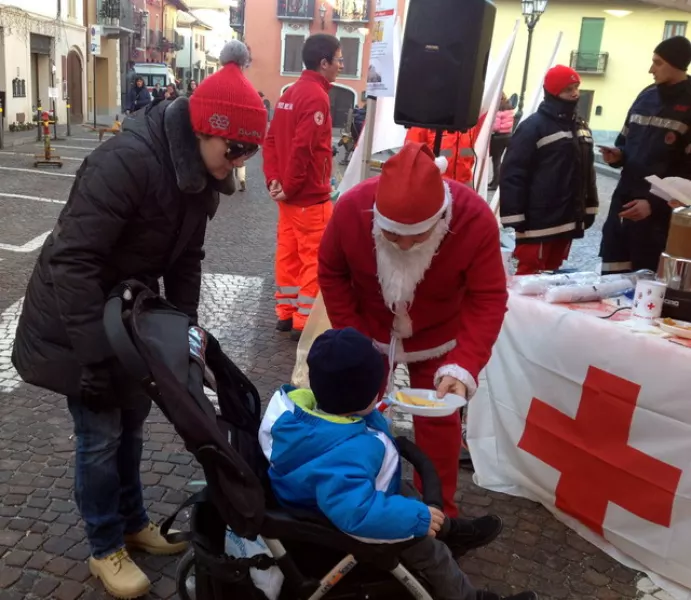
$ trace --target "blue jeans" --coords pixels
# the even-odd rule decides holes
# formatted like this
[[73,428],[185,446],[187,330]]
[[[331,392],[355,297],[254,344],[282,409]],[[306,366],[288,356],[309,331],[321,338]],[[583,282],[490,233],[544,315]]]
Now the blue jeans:
[[132,408],[123,409],[117,408],[101,412],[93,412],[75,398],[68,398],[68,406],[74,422],[74,429],[77,440],[75,471],[75,499],[85,525],[93,557],[100,559],[124,547],[124,535],[135,533],[143,529],[150,522],[143,501],[140,472],[143,444],[143,425],[151,409],[151,401],[142,394]]

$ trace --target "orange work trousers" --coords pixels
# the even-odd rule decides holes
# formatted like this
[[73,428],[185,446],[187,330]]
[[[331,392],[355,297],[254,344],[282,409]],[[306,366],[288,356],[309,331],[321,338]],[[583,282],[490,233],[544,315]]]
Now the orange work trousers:
[[279,320],[293,319],[293,329],[302,331],[310,314],[318,293],[317,271],[318,267],[318,251],[324,231],[333,211],[333,205],[330,200],[323,203],[307,207],[300,207],[281,202],[277,205],[279,209],[275,274],[277,288],[276,295],[276,313]]

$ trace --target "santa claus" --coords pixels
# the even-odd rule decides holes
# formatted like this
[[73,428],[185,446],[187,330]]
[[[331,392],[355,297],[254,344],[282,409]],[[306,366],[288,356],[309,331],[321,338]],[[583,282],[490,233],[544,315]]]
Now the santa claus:
[[[421,143],[410,143],[384,164],[382,175],[367,180],[340,197],[322,241],[319,258],[319,284],[331,324],[335,328],[353,327],[372,338],[381,352],[395,362],[408,364],[412,388],[436,389],[439,398],[451,392],[471,399],[477,390],[479,374],[488,361],[505,315],[508,297],[497,222],[486,202],[472,190],[456,181],[444,181],[431,151]],[[416,442],[433,461],[442,480],[445,512],[451,517],[459,514],[454,499],[457,486],[461,434],[460,413],[444,418],[414,417]]]

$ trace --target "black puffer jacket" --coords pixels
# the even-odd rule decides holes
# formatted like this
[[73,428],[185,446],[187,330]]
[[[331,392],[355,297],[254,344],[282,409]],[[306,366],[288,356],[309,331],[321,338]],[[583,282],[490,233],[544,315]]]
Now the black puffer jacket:
[[516,229],[516,244],[543,242],[551,239],[583,237],[584,231],[593,224],[599,205],[596,183],[592,134],[585,122],[576,115],[576,105],[547,94],[537,112],[526,119],[517,129],[509,145],[501,168],[500,183],[500,211],[502,224]]
[[163,276],[166,297],[181,310],[196,319],[201,281],[201,265],[206,225],[218,206],[218,191],[232,193],[232,174],[228,181],[218,183],[207,175],[190,122],[188,99],[181,98],[171,102],[160,102],[125,120],[122,133],[99,146],[81,165],[67,202],[54,229],[45,242],[30,280],[17,330],[12,357],[14,366],[26,382],[66,395],[78,395],[81,366],[100,362],[113,356],[102,325],[104,304],[108,294],[121,280],[135,278],[150,286]]

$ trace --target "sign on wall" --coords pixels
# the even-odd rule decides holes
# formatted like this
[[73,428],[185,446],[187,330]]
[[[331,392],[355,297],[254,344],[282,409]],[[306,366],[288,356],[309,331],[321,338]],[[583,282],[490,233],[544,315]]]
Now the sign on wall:
[[100,25],[92,25],[90,28],[90,48],[92,56],[99,56],[101,53],[101,40],[102,30]]
[[397,0],[377,0],[372,31],[372,40],[369,66],[367,76],[367,92],[368,96],[385,97],[395,97],[394,32],[396,18]]

